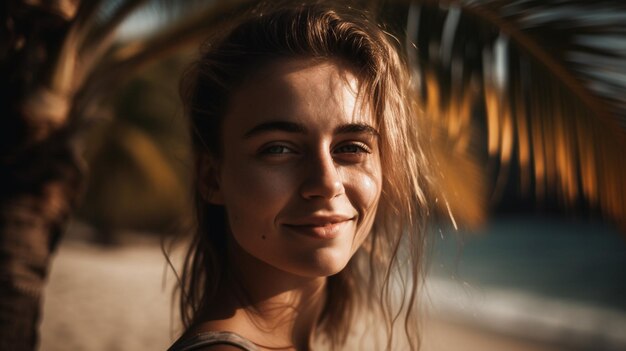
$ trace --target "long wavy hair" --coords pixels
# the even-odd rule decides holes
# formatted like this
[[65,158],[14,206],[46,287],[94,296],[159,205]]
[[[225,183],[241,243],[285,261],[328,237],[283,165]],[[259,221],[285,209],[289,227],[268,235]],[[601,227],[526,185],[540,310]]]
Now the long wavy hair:
[[[419,334],[416,321],[417,296],[421,275],[424,225],[427,214],[426,190],[428,163],[420,141],[419,115],[410,74],[396,39],[380,27],[368,13],[341,4],[318,1],[261,5],[255,8],[201,47],[200,57],[187,69],[181,82],[181,94],[190,126],[197,167],[201,158],[208,156],[219,160],[221,153],[221,126],[230,97],[252,74],[269,62],[282,58],[312,58],[316,60],[339,60],[351,66],[359,81],[359,92],[371,105],[380,134],[380,147],[383,176],[382,192],[374,224],[369,236],[341,272],[328,278],[325,304],[315,330],[334,350],[345,344],[356,315],[378,316],[375,321],[383,321],[387,337],[387,349],[391,348],[395,328],[402,323],[411,349],[419,348]],[[228,233],[224,207],[207,203],[196,189],[197,227],[185,258],[179,289],[181,318],[186,329],[200,322],[201,312],[217,304],[216,293],[225,280],[227,271],[226,246]]]

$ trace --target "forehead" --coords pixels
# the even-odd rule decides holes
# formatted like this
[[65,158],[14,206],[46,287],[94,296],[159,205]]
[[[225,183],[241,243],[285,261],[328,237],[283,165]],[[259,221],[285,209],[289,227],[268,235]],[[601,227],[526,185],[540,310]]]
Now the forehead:
[[[238,88],[231,97],[225,118],[224,126],[234,125],[238,129],[245,129],[260,123],[277,120],[295,122],[314,127],[334,126],[338,124],[357,123],[375,125],[368,105],[359,90],[359,81],[348,66],[336,60],[290,59],[278,59],[264,66]],[[226,128],[225,133],[232,128]]]

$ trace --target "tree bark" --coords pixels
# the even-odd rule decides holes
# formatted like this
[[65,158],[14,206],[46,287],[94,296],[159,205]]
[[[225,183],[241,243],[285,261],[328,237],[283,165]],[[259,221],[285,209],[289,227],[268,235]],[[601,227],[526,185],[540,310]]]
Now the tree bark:
[[81,164],[73,142],[74,128],[67,122],[71,97],[54,89],[50,81],[75,10],[65,5],[77,5],[77,1],[71,2],[33,2],[7,1],[0,5],[0,129],[0,350],[32,350],[37,348],[41,301],[51,257],[80,192],[82,180]]
[[0,350],[32,350],[36,348],[40,311],[40,306],[51,256],[58,242],[78,193],[80,174],[74,162],[67,157],[72,153],[70,149],[62,147],[54,151],[46,150],[42,145],[31,152],[39,155],[23,154],[18,162],[7,162],[3,160],[0,170],[0,237],[0,325]]

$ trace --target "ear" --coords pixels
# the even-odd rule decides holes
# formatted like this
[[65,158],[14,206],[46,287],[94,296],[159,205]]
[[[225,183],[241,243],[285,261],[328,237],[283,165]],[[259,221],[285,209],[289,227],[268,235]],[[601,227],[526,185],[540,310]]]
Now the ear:
[[197,186],[203,199],[209,203],[216,205],[223,205],[223,199],[219,182],[219,169],[218,164],[214,157],[205,153],[198,157],[197,162],[197,169],[198,173],[197,180]]

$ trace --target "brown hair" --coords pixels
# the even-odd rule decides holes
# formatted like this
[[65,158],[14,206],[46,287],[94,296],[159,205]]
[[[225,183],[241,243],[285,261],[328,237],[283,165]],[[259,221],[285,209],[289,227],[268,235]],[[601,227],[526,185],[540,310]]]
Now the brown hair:
[[[316,328],[334,349],[345,343],[355,314],[364,310],[383,317],[388,337],[387,348],[391,348],[394,326],[399,316],[404,313],[404,329],[411,349],[418,349],[419,339],[415,319],[416,298],[420,274],[423,243],[423,227],[426,205],[424,192],[426,161],[419,142],[417,110],[408,68],[394,45],[394,38],[377,26],[366,13],[326,2],[263,5],[250,12],[219,39],[209,41],[203,48],[200,57],[183,76],[181,91],[192,131],[193,150],[197,158],[208,155],[219,159],[221,152],[221,123],[231,95],[248,77],[266,63],[279,58],[340,59],[354,69],[360,84],[360,91],[372,107],[380,134],[383,186],[375,222],[372,231],[362,246],[341,272],[328,278],[326,302]],[[186,256],[181,279],[180,294],[181,315],[185,328],[197,323],[200,312],[218,302],[214,301],[217,288],[223,283],[226,266],[226,220],[224,207],[209,204],[196,194],[198,227]],[[394,277],[402,284],[398,298]]]

